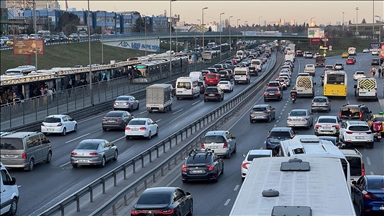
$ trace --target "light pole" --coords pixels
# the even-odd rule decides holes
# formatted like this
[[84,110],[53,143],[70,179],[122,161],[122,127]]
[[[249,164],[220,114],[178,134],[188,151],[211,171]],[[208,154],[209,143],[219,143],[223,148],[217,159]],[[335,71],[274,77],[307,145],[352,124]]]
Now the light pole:
[[34,15],[33,23],[35,36],[34,38],[35,48],[34,52],[35,50],[35,66],[37,72],[38,69],[38,64],[37,55],[38,57],[37,53],[38,49],[37,44],[37,28],[36,11],[36,0],[33,0],[33,17]]
[[[205,47],[204,36],[205,32],[204,15],[204,10],[208,9],[208,7],[204,7],[203,9],[202,7],[202,23],[203,29],[202,38],[202,42],[203,54],[204,52]],[[203,57],[203,66],[205,62],[204,58]]]
[[[237,19],[237,23],[236,30],[237,31],[238,31],[239,25],[239,23],[240,19]],[[238,47],[238,42],[239,38],[238,37],[238,32],[237,32],[237,36],[236,45],[236,50]]]
[[229,31],[229,35],[230,49],[230,53],[232,49],[231,31],[231,27],[230,20],[233,16],[230,16],[229,19],[228,23],[229,27],[228,26]]
[[374,16],[377,17],[378,17],[380,22],[379,25],[379,32],[378,41],[380,44],[381,40],[381,35],[382,25],[382,21],[381,16],[377,15]]
[[356,12],[356,24],[355,22],[356,26],[356,35],[358,35],[358,12],[359,8],[357,7],[355,8]]
[[261,27],[261,24],[260,19],[264,16],[259,16],[258,20],[259,18],[259,27]]
[[312,25],[312,20],[316,17],[311,17],[310,19],[310,23],[309,27],[313,27],[315,25]]
[[88,16],[87,20],[88,30],[88,40],[89,62],[89,88],[90,92],[91,106],[95,105],[94,104],[94,101],[92,87],[93,78],[92,69],[91,52],[91,37],[90,39],[91,32],[91,28],[90,21],[91,23],[90,16],[90,0],[88,0]]
[[[373,0],[373,4],[372,11],[373,9],[372,13],[373,11],[373,17],[372,28],[373,32],[372,39],[374,39],[375,35],[375,26],[374,28],[375,24],[375,16],[376,18],[375,13],[374,4],[374,0]],[[379,41],[380,43],[380,38]],[[380,28],[379,29],[380,31]]]
[[248,21],[244,21],[244,26],[245,28],[243,34],[243,41],[245,41],[245,31],[247,30],[248,26]]
[[219,44],[220,48],[220,60],[221,62],[222,55],[221,51],[222,53],[222,40],[221,36],[222,32],[221,34],[222,30],[222,21],[221,16],[225,14],[226,13],[220,13],[220,30],[219,28],[220,34],[220,40],[219,38],[220,43],[219,41],[220,45]]
[[169,40],[170,46],[169,55],[170,55],[169,59],[170,63],[169,68],[170,66],[170,75],[172,75],[172,9],[171,5],[172,7],[172,2],[177,0],[170,0],[170,27],[169,32],[170,30],[170,42]]
[[[106,27],[106,13],[108,12],[104,11],[104,26],[102,28],[102,43],[101,41],[102,48],[101,46],[102,50],[101,48],[102,54],[102,64],[104,64],[104,54],[103,45],[104,35]],[[90,32],[89,33],[90,35]]]
[[144,22],[145,26],[144,24],[145,32],[145,56],[147,56],[147,24],[146,26],[147,22],[146,15],[144,15]]
[[47,13],[47,26],[49,33],[50,31],[50,25],[49,14],[48,7],[46,7]]
[[342,29],[344,32],[344,13],[346,12],[342,12],[343,16],[342,23]]

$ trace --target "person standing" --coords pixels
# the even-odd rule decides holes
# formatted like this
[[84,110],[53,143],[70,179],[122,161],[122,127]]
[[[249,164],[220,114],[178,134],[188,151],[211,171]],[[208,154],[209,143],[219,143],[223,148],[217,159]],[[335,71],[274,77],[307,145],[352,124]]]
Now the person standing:
[[382,75],[382,70],[381,66],[379,67],[378,68],[378,77],[381,77]]

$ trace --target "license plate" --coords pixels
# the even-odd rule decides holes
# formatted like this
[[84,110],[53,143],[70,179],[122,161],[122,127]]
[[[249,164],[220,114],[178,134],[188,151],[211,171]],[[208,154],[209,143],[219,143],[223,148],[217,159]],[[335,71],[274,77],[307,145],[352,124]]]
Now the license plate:
[[136,128],[133,128],[130,130],[134,131],[138,131],[140,129]]
[[49,131],[54,131],[54,129],[46,129]]
[[191,173],[198,174],[204,173],[204,170],[192,170]]
[[330,127],[324,127],[324,130],[332,130],[332,128]]
[[215,96],[215,94],[209,94],[209,96]]
[[356,136],[356,139],[364,139],[364,136]]
[[177,93],[182,93],[182,91],[177,91]]
[[276,95],[273,93],[269,93],[269,95]]
[[80,160],[80,162],[87,162],[89,160]]
[[298,92],[302,92],[304,90],[297,90]]
[[224,77],[226,75],[221,75],[221,77]]
[[212,149],[217,149],[219,147],[217,146],[212,146],[208,148]]
[[115,120],[108,120],[108,122],[115,122]]
[[260,119],[265,117],[261,116],[256,116],[256,118],[260,118]]

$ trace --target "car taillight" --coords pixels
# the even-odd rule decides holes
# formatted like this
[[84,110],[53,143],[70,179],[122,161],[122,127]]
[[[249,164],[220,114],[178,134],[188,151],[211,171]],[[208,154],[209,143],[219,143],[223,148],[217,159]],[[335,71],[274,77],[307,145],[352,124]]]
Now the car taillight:
[[77,152],[71,152],[71,155],[77,155]]
[[205,149],[205,146],[203,142],[201,145],[202,150],[203,149]]
[[26,153],[22,153],[22,159],[26,159],[27,158],[27,154]]
[[115,102],[112,104],[117,105],[117,103]]
[[292,121],[292,119],[291,118],[287,118],[288,121]]
[[302,121],[307,121],[309,119],[307,118],[303,118]]
[[264,113],[269,114],[269,110],[265,110]]
[[264,92],[264,95],[268,95],[268,93],[266,92]]
[[364,199],[370,199],[377,198],[377,196],[368,192],[365,194],[364,195]]
[[339,116],[341,119],[342,115],[342,111],[339,112]]
[[223,147],[223,148],[227,148],[228,147],[228,143],[226,142],[224,142]]
[[364,162],[361,166],[361,175],[364,176],[365,174],[365,167]]
[[126,102],[126,105],[130,105],[130,102]]
[[345,132],[348,134],[353,134],[353,132],[349,131]]
[[219,94],[219,92],[215,92],[215,94]]
[[102,121],[105,122],[108,120],[105,118],[103,118]]
[[140,127],[139,130],[146,130],[146,127]]
[[96,152],[91,152],[88,154],[94,156],[99,154]]
[[41,123],[41,126],[45,126],[44,123]]
[[250,110],[250,114],[253,114],[254,113],[253,109],[251,112]]
[[120,118],[117,118],[116,121],[119,122],[124,121]]
[[315,128],[317,129],[322,126],[317,124],[316,123]]
[[57,124],[57,126],[62,126],[62,123],[58,123],[60,124]]
[[206,164],[206,166],[208,169],[208,171],[213,171],[214,170],[214,166],[210,165],[211,164]]
[[127,126],[126,128],[125,126],[125,130],[131,130],[131,128]]
[[171,209],[167,210],[163,210],[160,212],[159,213],[163,215],[173,215],[175,211],[174,209]]
[[370,131],[365,133],[370,134],[373,132]]
[[182,172],[187,172],[188,165],[187,167],[187,165],[183,165],[182,168]]
[[312,102],[311,105],[314,105],[314,102]]
[[251,163],[249,162],[243,162],[242,164],[242,168],[247,169],[248,169],[247,165]]
[[360,120],[363,120],[363,113],[361,112],[359,112],[359,116]]
[[338,129],[341,127],[339,125],[334,125],[331,127],[336,127],[334,128]]

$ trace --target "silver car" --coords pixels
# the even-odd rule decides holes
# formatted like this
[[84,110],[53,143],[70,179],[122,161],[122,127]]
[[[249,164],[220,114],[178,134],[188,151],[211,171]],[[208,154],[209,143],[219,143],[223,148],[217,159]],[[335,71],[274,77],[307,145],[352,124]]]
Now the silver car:
[[135,97],[128,95],[118,96],[114,103],[114,110],[120,110],[118,109],[125,110],[130,110],[128,111],[138,110],[139,108],[139,101],[135,99]]
[[309,129],[313,124],[313,118],[312,114],[309,110],[305,109],[294,109],[288,114],[287,121],[287,127],[305,127]]
[[314,131],[315,135],[332,135],[339,136],[339,131],[340,127],[339,122],[337,116],[319,116],[316,122],[314,127]]
[[116,161],[118,157],[118,150],[116,146],[108,141],[104,139],[87,139],[80,142],[77,146],[71,153],[70,160],[73,167],[76,168],[80,165],[99,165],[100,167],[104,167],[107,161],[112,160]]
[[202,149],[211,149],[216,155],[221,156],[225,156],[230,159],[232,153],[236,153],[236,143],[235,139],[229,131],[210,131],[205,134],[204,140],[202,145]]
[[268,104],[257,104],[259,105],[255,105],[250,112],[250,123],[252,123],[261,120],[265,120],[269,122],[270,122],[275,119],[275,108]]
[[319,111],[323,111],[330,112],[331,110],[331,104],[328,98],[329,97],[323,96],[317,96],[313,98],[311,104],[311,110],[312,112]]

